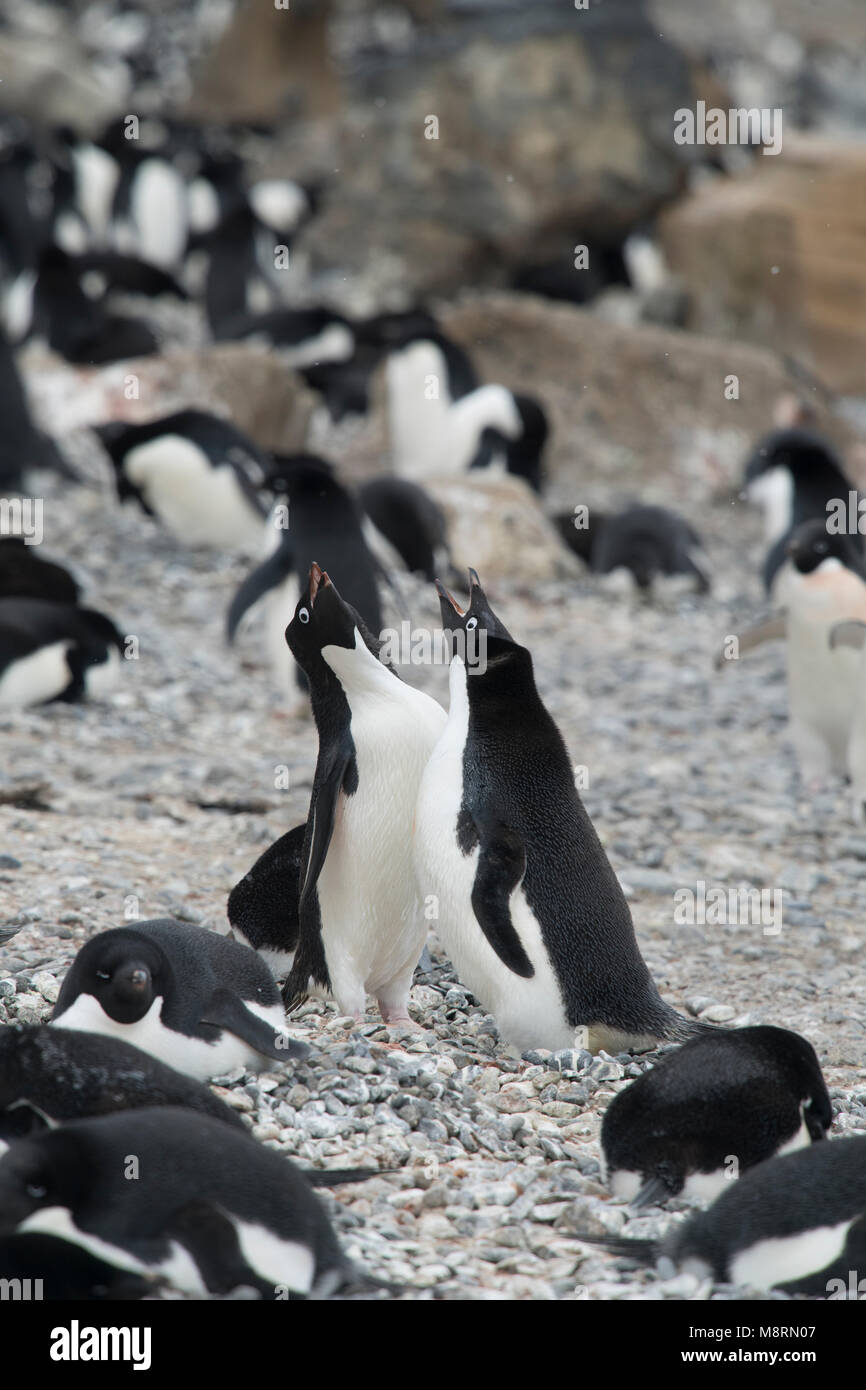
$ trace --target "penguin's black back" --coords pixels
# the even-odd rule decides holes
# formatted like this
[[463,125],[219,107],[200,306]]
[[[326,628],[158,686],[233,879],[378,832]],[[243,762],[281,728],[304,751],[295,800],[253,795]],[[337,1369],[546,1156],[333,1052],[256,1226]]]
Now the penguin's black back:
[[241,1118],[206,1087],[119,1038],[42,1025],[13,1026],[0,1030],[0,1138],[7,1140],[31,1130],[34,1111],[14,1103],[24,1100],[51,1120],[66,1121],[148,1106],[183,1106],[245,1131]]
[[67,570],[60,565],[42,559],[36,552],[36,547],[27,545],[20,537],[1,537],[0,542],[0,598],[25,597],[45,599],[53,602],[76,605],[79,597],[79,587]]
[[594,534],[591,552],[591,569],[604,575],[623,565],[632,572],[639,587],[647,588],[655,575],[691,574],[703,580],[702,587],[706,589],[707,583],[690,558],[690,551],[700,545],[700,538],[688,522],[668,509],[655,506],[636,505],[615,516],[609,516]]
[[602,1122],[601,1140],[609,1168],[641,1172],[646,1177],[660,1177],[671,1195],[680,1190],[689,1172],[717,1172],[731,1154],[737,1155],[740,1172],[770,1156],[800,1128],[802,1103],[807,1102],[805,1117],[812,1139],[821,1138],[832,1122],[832,1108],[816,1054],[807,1040],[785,1029],[763,1026],[700,1034],[670,1053],[613,1099]]
[[268,968],[254,950],[226,936],[170,919],[153,919],[128,927],[111,929],[94,937],[81,948],[63,982],[54,1012],[54,1019],[60,1018],[81,991],[83,985],[106,950],[114,950],[120,943],[134,959],[138,942],[152,943],[162,954],[167,964],[165,997],[160,1017],[166,1026],[188,1034],[198,1030],[202,1009],[217,988],[226,988],[243,999],[266,1007],[280,1003],[279,989]]

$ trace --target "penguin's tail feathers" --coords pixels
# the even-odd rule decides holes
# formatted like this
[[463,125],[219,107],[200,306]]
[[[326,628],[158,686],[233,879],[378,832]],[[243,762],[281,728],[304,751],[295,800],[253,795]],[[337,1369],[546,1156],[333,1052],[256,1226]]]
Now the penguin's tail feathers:
[[611,1254],[632,1259],[643,1265],[654,1265],[662,1250],[661,1243],[656,1240],[633,1238],[576,1231],[572,1235],[578,1242],[602,1248]]
[[393,1169],[382,1169],[366,1167],[357,1168],[311,1169],[305,1168],[301,1170],[308,1183],[314,1187],[329,1187],[349,1183],[356,1183],[397,1171]]

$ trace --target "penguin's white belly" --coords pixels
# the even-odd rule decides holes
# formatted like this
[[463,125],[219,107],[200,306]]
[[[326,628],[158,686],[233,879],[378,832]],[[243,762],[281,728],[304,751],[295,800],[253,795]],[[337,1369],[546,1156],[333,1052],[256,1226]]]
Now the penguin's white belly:
[[866,650],[860,656],[860,668],[857,693],[847,753],[847,765],[854,796],[854,818],[856,822],[862,821],[866,812]]
[[366,992],[379,996],[395,979],[412,971],[423,949],[427,926],[415,881],[412,857],[411,832],[419,782],[445,715],[435,702],[398,686],[398,699],[368,699],[353,709],[351,725],[358,770],[358,788],[352,796],[339,796],[332,840],[317,885],[326,958],[335,998],[351,1012],[363,1010]]
[[843,774],[847,769],[847,753],[858,697],[860,655],[849,649],[829,647],[829,635],[836,617],[822,621],[805,621],[792,613],[789,617],[789,634],[787,655],[791,732],[804,773],[808,776],[830,771]]
[[271,669],[276,687],[288,698],[296,690],[296,665],[285,638],[285,630],[293,618],[299,595],[299,587],[296,575],[292,572],[284,581],[265,595],[264,602],[265,642],[268,663]]
[[18,708],[39,704],[57,697],[70,683],[71,675],[66,659],[67,650],[71,644],[67,641],[60,641],[44,647],[29,655],[14,661],[5,669],[0,677],[0,708]]
[[126,456],[125,470],[130,480],[140,488],[149,504],[169,531],[184,544],[194,547],[202,546],[231,551],[244,550],[257,551],[260,547],[264,520],[247,498],[230,464],[212,466],[207,456],[192,442],[181,436],[164,436],[131,449]]
[[464,748],[467,726],[465,710],[454,717],[459,688],[452,680],[452,718],[429,763],[423,779],[418,802],[415,838],[415,861],[420,894],[437,896],[438,915],[433,923],[460,980],[494,1016],[503,1039],[522,1051],[536,1047],[557,1050],[575,1046],[575,1030],[567,1022],[563,997],[542,940],[540,928],[519,885],[512,894],[510,904],[512,922],[536,973],[529,979],[517,975],[502,962],[482,932],[471,903],[479,850],[463,856],[456,839],[457,820],[462,798]]
[[[214,1043],[180,1033],[165,1026],[161,1021],[162,996],[157,996],[143,1018],[132,1024],[119,1023],[106,1014],[94,996],[82,993],[59,1018],[52,1020],[53,1025],[121,1038],[178,1070],[201,1081],[229,1072],[240,1066],[253,1070],[261,1069],[261,1055],[242,1039],[227,1031]],[[284,1012],[280,1005],[266,1007],[244,1000],[247,1010],[284,1031]]]
[[446,361],[440,349],[430,342],[417,342],[389,356],[386,369],[390,437],[394,469],[400,475],[414,480],[432,472],[457,472],[448,455],[448,415],[450,407]]
[[832,1263],[843,1251],[849,1230],[853,1223],[852,1219],[830,1226],[817,1227],[788,1236],[764,1239],[737,1253],[731,1262],[730,1273],[731,1282],[765,1288],[792,1281],[818,1271]]
[[137,236],[141,257],[145,260],[169,270],[179,263],[186,245],[188,230],[188,213],[186,185],[178,172],[166,160],[155,158],[143,160],[132,182],[130,209]]
[[84,677],[85,689],[88,696],[95,699],[102,699],[116,687],[120,670],[122,658],[115,647],[109,649],[106,661],[90,666],[85,670]]

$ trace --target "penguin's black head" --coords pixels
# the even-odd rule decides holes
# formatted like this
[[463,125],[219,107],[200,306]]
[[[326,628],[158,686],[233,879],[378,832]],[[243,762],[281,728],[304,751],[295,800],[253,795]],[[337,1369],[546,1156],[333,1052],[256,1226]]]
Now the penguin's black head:
[[326,497],[340,487],[333,465],[323,458],[303,453],[287,455],[274,455],[272,464],[261,484],[261,488],[295,499],[301,495]]
[[357,632],[370,652],[377,657],[380,643],[369,632],[357,611],[344,601],[327,573],[314,561],[311,567],[307,592],[301,595],[292,620],[285,631],[286,641],[294,657],[313,685],[330,669],[322,651],[332,646],[354,651],[357,644]]
[[75,963],[79,970],[79,991],[93,995],[107,1015],[120,1024],[133,1024],[145,1016],[157,995],[165,995],[167,967],[163,953],[155,943],[133,929],[121,928],[103,933],[86,944],[79,953]]
[[800,525],[794,532],[786,548],[787,555],[796,570],[805,575],[813,572],[828,560],[834,560],[866,579],[866,565],[857,539],[844,533],[829,533],[825,519],[816,519]]
[[469,606],[464,611],[442,583],[436,579],[436,588],[439,595],[442,624],[451,641],[452,655],[461,655],[468,670],[474,667],[483,670],[489,657],[503,655],[509,650],[518,647],[511,635],[493,611],[482,588],[476,570],[469,568]]
[[788,470],[796,483],[826,482],[831,486],[848,485],[840,460],[829,444],[820,434],[804,428],[795,427],[776,430],[761,440],[746,463],[744,473],[744,487],[776,469]]
[[41,1209],[59,1206],[69,1208],[87,1181],[88,1165],[81,1162],[80,1156],[74,1153],[75,1143],[67,1134],[61,1138],[59,1130],[47,1130],[16,1140],[0,1158],[0,1235],[10,1234],[25,1220]]

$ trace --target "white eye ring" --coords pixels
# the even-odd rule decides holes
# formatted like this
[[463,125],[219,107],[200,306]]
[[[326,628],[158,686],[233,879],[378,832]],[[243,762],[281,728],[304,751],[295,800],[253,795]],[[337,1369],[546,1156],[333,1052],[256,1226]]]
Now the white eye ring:
[[471,630],[475,629],[478,625],[478,621],[476,617],[472,617],[467,620],[465,626],[467,630]]
[[103,980],[110,980],[111,976],[109,972],[98,970],[97,969],[96,974],[97,978]]
[[308,608],[301,608],[298,613],[299,621],[304,624],[310,623],[310,614]]

